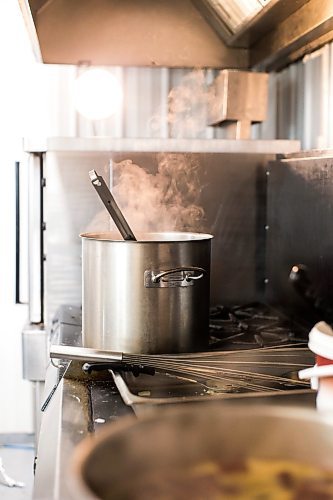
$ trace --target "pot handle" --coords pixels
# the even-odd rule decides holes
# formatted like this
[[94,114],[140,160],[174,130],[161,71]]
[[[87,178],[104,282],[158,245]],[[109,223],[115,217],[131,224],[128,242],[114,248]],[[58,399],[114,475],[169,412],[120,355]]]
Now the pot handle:
[[194,281],[201,279],[206,274],[206,270],[200,267],[190,266],[185,267],[180,267],[171,269],[164,271],[154,271],[146,270],[144,274],[145,287],[164,287],[189,286],[194,284]]

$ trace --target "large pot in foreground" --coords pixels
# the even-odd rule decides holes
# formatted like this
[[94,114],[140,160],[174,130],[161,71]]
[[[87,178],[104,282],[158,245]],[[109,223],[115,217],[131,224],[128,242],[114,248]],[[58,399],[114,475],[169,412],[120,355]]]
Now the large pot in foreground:
[[[313,410],[285,406],[277,407],[241,405],[207,405],[203,404],[155,412],[144,419],[127,418],[105,427],[97,436],[85,440],[77,448],[74,459],[73,487],[78,499],[101,499],[105,500],[163,498],[173,499],[232,498],[259,498],[249,492],[247,496],[228,493],[217,495],[215,489],[209,490],[217,474],[206,474],[210,461],[225,465],[228,472],[241,470],[249,459],[256,459],[266,463],[271,460],[291,461],[325,470],[333,471],[333,418],[322,417]],[[176,477],[189,468],[198,471],[199,475],[189,475],[179,490],[176,482],[166,482],[166,478]],[[142,494],[152,478],[160,493],[149,496]],[[290,494],[286,483],[287,488],[283,497],[270,494],[260,498],[296,498]],[[306,495],[296,497],[309,499],[328,498],[333,496],[317,496],[308,491]],[[253,484],[269,471],[263,467],[252,479]],[[197,487],[205,488],[206,494],[201,496],[198,492]],[[306,485],[308,490],[314,486],[311,482]],[[288,467],[284,479],[288,480]]]
[[126,241],[118,239],[112,233],[90,233],[82,234],[83,295],[83,346],[132,353],[167,353],[188,352],[205,349],[208,344],[210,273],[211,235],[196,233],[175,233],[149,233],[139,236],[137,241]]

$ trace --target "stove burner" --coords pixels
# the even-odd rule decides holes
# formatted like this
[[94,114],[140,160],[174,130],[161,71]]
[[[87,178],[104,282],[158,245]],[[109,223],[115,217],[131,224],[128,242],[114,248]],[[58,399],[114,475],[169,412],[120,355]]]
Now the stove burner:
[[272,346],[291,343],[303,343],[307,341],[307,331],[267,305],[259,303],[254,303],[245,305],[237,305],[229,307],[218,305],[212,308],[210,314],[210,349],[223,349],[227,350],[253,348]]

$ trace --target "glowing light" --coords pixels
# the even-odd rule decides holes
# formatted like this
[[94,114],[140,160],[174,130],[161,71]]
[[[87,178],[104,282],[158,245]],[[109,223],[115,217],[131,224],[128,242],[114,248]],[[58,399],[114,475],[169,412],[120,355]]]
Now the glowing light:
[[119,110],[121,106],[123,96],[120,84],[113,74],[106,70],[98,68],[89,69],[76,78],[74,89],[74,102],[76,110],[85,117],[92,120],[98,120],[107,118]]

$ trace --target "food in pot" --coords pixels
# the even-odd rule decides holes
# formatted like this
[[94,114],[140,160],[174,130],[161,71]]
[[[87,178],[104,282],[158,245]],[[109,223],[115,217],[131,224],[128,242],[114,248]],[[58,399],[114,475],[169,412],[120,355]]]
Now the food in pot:
[[175,470],[163,470],[151,475],[147,474],[143,475],[134,482],[135,486],[127,491],[113,491],[101,497],[105,500],[115,499],[120,500],[216,500],[224,499],[233,500],[333,500],[333,472],[314,466],[290,460],[283,460],[250,458],[246,461],[228,465],[211,460]]

